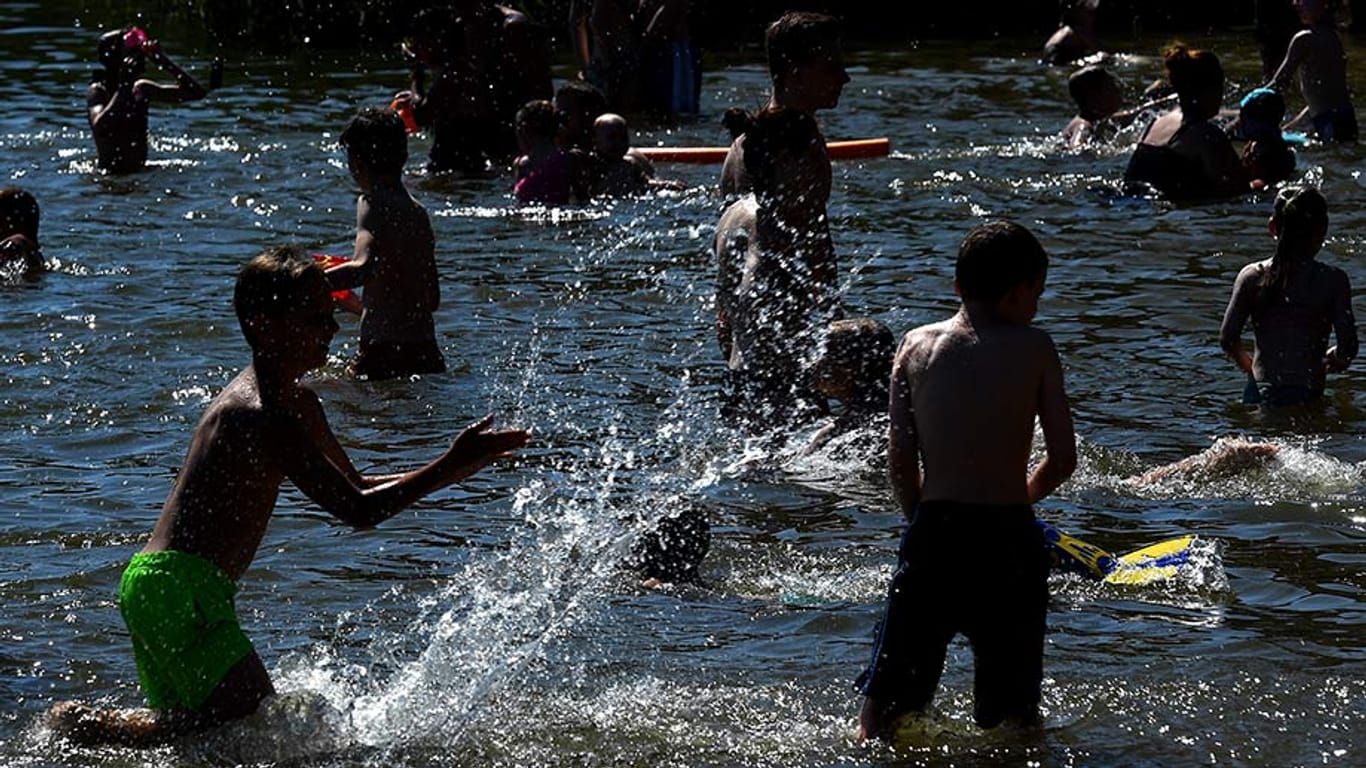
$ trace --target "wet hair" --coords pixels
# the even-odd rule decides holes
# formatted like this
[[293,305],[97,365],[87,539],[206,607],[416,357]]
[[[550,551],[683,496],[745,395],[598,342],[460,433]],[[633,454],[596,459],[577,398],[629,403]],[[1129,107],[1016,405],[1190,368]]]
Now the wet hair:
[[383,174],[401,173],[408,156],[406,128],[401,117],[392,108],[370,107],[363,109],[350,120],[339,139],[341,145],[356,156],[368,169]]
[[838,51],[842,31],[840,22],[832,16],[817,13],[793,11],[784,14],[767,28],[765,42],[770,75],[774,78],[787,75],[794,67],[814,61],[817,56]]
[[1014,287],[1036,281],[1045,274],[1048,264],[1047,252],[1028,229],[1012,221],[996,220],[978,225],[965,237],[960,246],[955,269],[955,279],[962,298],[995,305]]
[[1164,52],[1164,65],[1169,82],[1176,91],[1183,108],[1194,103],[1210,90],[1218,90],[1221,94],[1224,81],[1224,72],[1217,56],[1209,51],[1193,50],[1180,43],[1175,43]]
[[1068,80],[1069,95],[1078,106],[1083,117],[1089,120],[1104,117],[1095,113],[1092,108],[1096,96],[1107,87],[1119,91],[1119,83],[1109,71],[1100,66],[1087,66],[1073,73]]
[[519,128],[524,128],[531,135],[536,137],[553,139],[564,122],[564,114],[556,109],[555,105],[550,101],[542,99],[536,99],[528,102],[516,112],[515,125]]
[[698,582],[700,564],[709,550],[711,538],[710,526],[703,509],[696,506],[685,506],[682,510],[663,517],[650,529],[641,534],[634,543],[627,564],[638,572],[642,579],[656,579],[668,582]]
[[554,106],[564,112],[580,112],[586,116],[588,123],[600,115],[608,111],[609,107],[606,97],[600,89],[585,80],[569,80],[554,93]]
[[867,404],[885,408],[887,402],[889,382],[896,350],[896,342],[891,329],[882,322],[869,318],[847,318],[829,323],[822,356],[816,365],[850,372],[855,396]]
[[764,108],[753,116],[745,134],[743,165],[758,198],[778,194],[777,183],[778,170],[784,164],[807,153],[813,143],[821,141],[821,134],[813,117],[799,110],[783,107]]
[[732,141],[745,134],[752,125],[753,119],[750,113],[741,107],[729,107],[724,112],[721,118],[722,125],[728,132]]
[[1286,186],[1277,194],[1271,219],[1277,231],[1277,246],[1269,267],[1260,277],[1255,305],[1260,309],[1280,299],[1297,264],[1313,257],[1322,246],[1322,238],[1328,227],[1327,201],[1318,189],[1308,186]]
[[5,238],[17,233],[25,236],[36,244],[38,240],[40,217],[40,208],[35,198],[28,192],[20,188],[12,186],[0,189],[0,239]]
[[322,267],[300,246],[276,246],[267,249],[243,265],[238,273],[233,296],[234,309],[245,337],[254,349],[257,345],[257,340],[250,326],[250,320],[257,317],[280,317],[305,305],[318,289],[319,280],[325,284],[326,278]]
[[597,117],[609,110],[607,99],[601,90],[584,80],[570,80],[555,91],[552,104],[564,115],[563,129],[558,138],[560,144],[567,148],[575,148],[588,151],[592,146],[592,124]]

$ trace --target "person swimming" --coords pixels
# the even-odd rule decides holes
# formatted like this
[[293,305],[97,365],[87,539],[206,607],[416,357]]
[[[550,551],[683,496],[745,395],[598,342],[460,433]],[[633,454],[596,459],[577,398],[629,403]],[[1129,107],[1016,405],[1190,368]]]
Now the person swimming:
[[1177,92],[1179,108],[1157,118],[1149,126],[1135,148],[1124,175],[1126,182],[1145,182],[1174,201],[1232,196],[1249,190],[1249,180],[1241,161],[1224,131],[1210,121],[1219,113],[1223,93],[1224,73],[1217,56],[1207,51],[1192,50],[1179,43],[1166,50],[1164,61],[1169,81]]

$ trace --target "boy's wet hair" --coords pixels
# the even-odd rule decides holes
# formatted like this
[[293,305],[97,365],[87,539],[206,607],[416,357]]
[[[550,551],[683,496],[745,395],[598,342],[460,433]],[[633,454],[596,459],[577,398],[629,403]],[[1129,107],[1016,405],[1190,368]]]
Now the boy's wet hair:
[[966,236],[960,245],[955,271],[955,279],[962,298],[995,305],[1014,287],[1035,282],[1046,273],[1049,258],[1040,243],[1028,229],[1011,221],[997,220],[978,225]]
[[267,249],[243,265],[238,273],[233,296],[234,309],[244,334],[251,345],[256,347],[256,341],[248,322],[255,317],[279,317],[304,306],[318,289],[318,281],[325,283],[327,279],[322,268],[306,250],[298,246],[276,246]]
[[1109,87],[1119,90],[1119,84],[1115,77],[1109,71],[1102,67],[1093,65],[1085,67],[1073,73],[1068,80],[1069,95],[1082,111],[1086,113],[1093,99],[1103,88]]
[[40,208],[35,198],[28,192],[20,188],[11,186],[0,190],[0,239],[17,233],[22,234],[37,244],[40,219]]
[[402,119],[395,110],[387,107],[366,107],[354,116],[340,135],[339,142],[371,170],[381,173],[401,173],[408,156],[406,128]]
[[858,392],[887,391],[896,350],[896,340],[890,328],[882,322],[869,318],[847,318],[830,322],[828,327],[822,356],[818,365],[851,372],[854,387]]
[[544,99],[536,99],[528,102],[516,112],[515,125],[520,128],[525,128],[530,135],[545,138],[554,138],[563,123],[564,114],[557,110],[552,102]]
[[664,516],[651,528],[640,535],[634,543],[626,564],[637,571],[642,579],[656,579],[667,582],[686,583],[699,581],[700,565],[710,548],[711,530],[704,510],[698,506],[688,505],[681,510]]
[[829,55],[840,48],[841,24],[835,17],[818,13],[793,11],[786,13],[767,28],[765,40],[769,69],[772,77],[786,76],[795,67],[815,60],[818,56]]
[[776,182],[777,172],[782,165],[804,155],[809,151],[813,143],[821,141],[821,134],[813,117],[799,110],[785,107],[769,107],[754,115],[746,131],[743,158],[744,168],[752,183],[756,195],[760,196],[777,194]]

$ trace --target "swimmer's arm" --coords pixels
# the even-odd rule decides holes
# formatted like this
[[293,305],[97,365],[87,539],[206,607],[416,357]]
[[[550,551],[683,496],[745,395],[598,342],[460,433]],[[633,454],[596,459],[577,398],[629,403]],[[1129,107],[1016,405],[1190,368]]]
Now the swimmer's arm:
[[528,434],[523,430],[491,430],[492,416],[486,417],[462,431],[447,450],[434,461],[416,470],[398,475],[371,487],[364,487],[343,471],[320,446],[331,436],[315,395],[306,393],[310,402],[301,408],[294,428],[285,429],[276,447],[285,473],[305,495],[339,520],[355,528],[368,528],[386,520],[424,496],[468,477],[486,465],[525,444]]
[[723,162],[718,187],[722,199],[728,201],[743,194],[740,188],[740,176],[742,168],[743,135],[733,141]]
[[[689,4],[682,0],[657,0],[656,7],[645,25],[644,36],[650,41],[661,41],[666,40],[681,26],[685,23]],[[647,11],[647,3],[642,2],[641,11]]]
[[1045,457],[1034,469],[1027,481],[1028,504],[1035,504],[1050,494],[1071,476],[1077,465],[1076,441],[1072,418],[1063,380],[1063,373],[1056,349],[1048,337],[1044,336],[1042,342],[1045,356],[1036,405],[1045,444]]
[[1299,130],[1310,124],[1311,118],[1309,107],[1306,105],[1294,118],[1282,126],[1282,130],[1291,130],[1289,131]]
[[374,268],[373,254],[375,237],[369,225],[374,216],[373,209],[363,196],[358,203],[358,223],[353,255],[350,260],[326,270],[329,285],[333,291],[352,289],[363,286],[370,278]]
[[164,71],[172,75],[176,80],[176,85],[168,86],[148,80],[140,80],[137,86],[142,93],[149,101],[172,102],[181,102],[202,99],[208,94],[201,84],[169,58],[162,50],[159,42],[155,41],[148,44],[148,57]]
[[910,383],[906,373],[903,353],[898,355],[893,368],[889,400],[890,425],[888,451],[889,476],[894,495],[899,504],[904,517],[909,522],[913,517],[922,492],[922,482],[919,464],[919,440],[914,421]]
[[1293,36],[1287,48],[1285,57],[1268,83],[1264,87],[1283,92],[1286,86],[1291,80],[1302,64],[1309,53],[1311,42],[1310,38],[1311,32],[1306,29]]
[[1251,373],[1253,368],[1253,356],[1244,349],[1242,341],[1242,332],[1250,313],[1252,297],[1259,272],[1254,268],[1244,268],[1236,280],[1232,294],[1221,324],[1220,335],[1220,344],[1222,349],[1244,373]]
[[1333,321],[1336,345],[1327,351],[1325,367],[1329,372],[1340,372],[1346,370],[1350,362],[1359,353],[1358,336],[1351,304],[1351,294],[1349,282],[1345,274],[1341,273],[1337,275],[1340,285],[1335,291],[1335,299],[1333,309]]

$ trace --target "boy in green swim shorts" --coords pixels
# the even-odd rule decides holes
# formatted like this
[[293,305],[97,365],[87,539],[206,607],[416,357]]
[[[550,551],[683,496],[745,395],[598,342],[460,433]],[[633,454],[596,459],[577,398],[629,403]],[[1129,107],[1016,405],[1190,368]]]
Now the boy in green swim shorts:
[[426,495],[461,480],[527,442],[526,431],[493,429],[488,416],[462,431],[444,453],[421,469],[394,475],[363,475],[356,469],[329,428],[318,397],[298,381],[305,373],[326,363],[329,344],[338,327],[332,316],[330,289],[323,271],[302,248],[284,247],[267,250],[240,269],[234,296],[235,311],[252,352],[252,362],[211,402],[196,429],[189,452],[146,547],[132,559],[120,582],[120,606],[133,641],[139,675],[150,709],[98,710],[77,702],[59,702],[47,715],[55,731],[81,743],[144,746],[165,742],[181,734],[250,715],[274,689],[264,665],[237,623],[234,602],[236,584],[253,560],[270,519],[281,483],[288,479],[322,508],[356,529],[374,526]]

